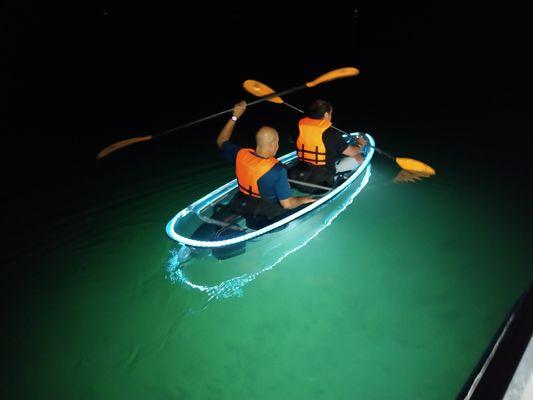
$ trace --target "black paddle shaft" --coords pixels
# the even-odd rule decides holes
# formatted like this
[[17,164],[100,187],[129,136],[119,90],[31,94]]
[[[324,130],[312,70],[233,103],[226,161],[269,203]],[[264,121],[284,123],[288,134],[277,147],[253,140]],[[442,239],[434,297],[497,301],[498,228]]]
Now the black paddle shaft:
[[[199,123],[233,112],[233,108],[217,113],[183,125],[152,135],[152,139],[181,130]],[[272,98],[284,95],[300,90],[307,88],[305,84],[280,92],[276,93],[269,94],[271,95],[264,96],[257,100],[247,103],[247,107],[266,101]]]

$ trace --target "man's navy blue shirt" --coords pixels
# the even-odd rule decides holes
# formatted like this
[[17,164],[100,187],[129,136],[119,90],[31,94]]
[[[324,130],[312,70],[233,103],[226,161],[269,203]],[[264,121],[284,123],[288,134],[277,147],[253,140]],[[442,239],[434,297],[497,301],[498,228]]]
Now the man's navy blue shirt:
[[[278,163],[259,179],[257,183],[261,196],[272,201],[284,200],[292,196],[288,180],[287,171],[279,161]],[[235,164],[237,153],[241,148],[235,144],[229,141],[227,141],[222,144],[221,149],[223,157],[229,162]]]

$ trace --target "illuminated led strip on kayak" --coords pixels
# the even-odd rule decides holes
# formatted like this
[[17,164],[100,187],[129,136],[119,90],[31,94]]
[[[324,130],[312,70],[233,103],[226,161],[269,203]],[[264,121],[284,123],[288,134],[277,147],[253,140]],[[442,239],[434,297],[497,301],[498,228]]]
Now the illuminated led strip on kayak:
[[[249,240],[264,234],[292,221],[318,207],[334,197],[357,179],[362,172],[365,171],[374,153],[375,142],[371,136],[366,134],[368,141],[371,146],[369,151],[363,163],[350,178],[341,185],[308,206],[290,215],[285,218],[263,228],[237,237],[218,241],[201,241],[188,238],[178,234],[174,231],[174,227],[177,221],[184,217],[198,207],[204,207],[221,198],[237,186],[237,179],[231,181],[198,200],[178,213],[175,217],[170,220],[166,227],[166,231],[169,236],[180,243],[195,247],[205,247],[210,248],[228,246]],[[297,157],[296,150],[283,156],[278,159],[281,163],[286,164]]]

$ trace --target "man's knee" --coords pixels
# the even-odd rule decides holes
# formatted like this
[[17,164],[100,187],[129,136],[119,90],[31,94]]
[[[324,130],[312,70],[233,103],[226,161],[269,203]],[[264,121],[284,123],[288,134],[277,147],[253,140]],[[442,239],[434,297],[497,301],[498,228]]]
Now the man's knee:
[[336,162],[335,166],[336,168],[336,172],[339,173],[355,170],[362,161],[361,159],[359,163],[355,158],[351,157],[344,157]]

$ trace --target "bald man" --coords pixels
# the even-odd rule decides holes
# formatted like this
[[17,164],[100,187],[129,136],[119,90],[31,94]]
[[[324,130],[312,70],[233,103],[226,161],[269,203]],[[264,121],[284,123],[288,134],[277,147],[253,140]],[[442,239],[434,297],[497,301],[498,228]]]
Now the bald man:
[[296,208],[316,200],[309,196],[292,197],[286,170],[283,166],[275,157],[279,147],[279,137],[277,132],[273,127],[263,126],[256,132],[256,149],[241,148],[230,141],[236,123],[246,109],[246,102],[242,101],[234,106],[233,115],[218,135],[216,142],[226,160],[235,164],[237,178],[240,190],[230,204],[232,210],[246,218],[248,227],[258,229],[293,212]]

